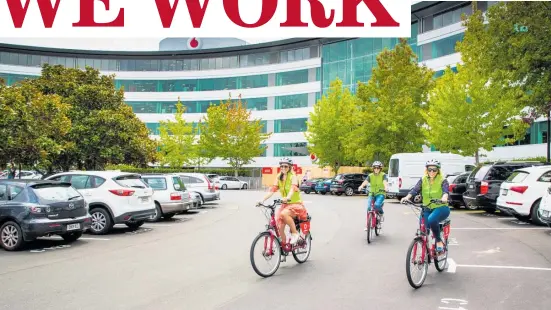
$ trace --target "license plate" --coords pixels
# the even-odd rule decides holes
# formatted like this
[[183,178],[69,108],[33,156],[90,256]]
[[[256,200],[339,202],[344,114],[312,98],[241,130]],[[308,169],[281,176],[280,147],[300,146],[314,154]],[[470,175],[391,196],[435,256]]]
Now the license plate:
[[470,188],[474,188],[474,185],[470,184],[469,187]]
[[68,232],[69,230],[73,230],[80,229],[81,228],[80,223],[75,223],[77,224],[69,224],[68,223],[67,228]]
[[148,202],[149,201],[149,197],[141,197],[141,201],[144,202]]

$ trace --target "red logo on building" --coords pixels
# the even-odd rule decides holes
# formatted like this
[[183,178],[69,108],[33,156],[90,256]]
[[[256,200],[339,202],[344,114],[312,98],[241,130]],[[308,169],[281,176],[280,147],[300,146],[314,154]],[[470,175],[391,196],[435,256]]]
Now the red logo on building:
[[201,43],[199,39],[197,38],[190,38],[187,43],[187,47],[190,49],[196,49],[200,47],[200,43]]

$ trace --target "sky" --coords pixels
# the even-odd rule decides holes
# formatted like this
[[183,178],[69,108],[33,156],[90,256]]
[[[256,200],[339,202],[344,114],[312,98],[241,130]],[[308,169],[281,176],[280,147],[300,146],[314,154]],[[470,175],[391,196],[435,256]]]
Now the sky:
[[[0,38],[0,43],[31,46],[35,46],[59,48],[71,49],[94,50],[127,51],[159,51],[159,43],[163,38],[142,38],[138,39],[134,38],[121,38],[117,39],[109,38],[98,38],[94,39],[88,38]],[[271,38],[239,38],[252,44],[284,39],[287,38]]]

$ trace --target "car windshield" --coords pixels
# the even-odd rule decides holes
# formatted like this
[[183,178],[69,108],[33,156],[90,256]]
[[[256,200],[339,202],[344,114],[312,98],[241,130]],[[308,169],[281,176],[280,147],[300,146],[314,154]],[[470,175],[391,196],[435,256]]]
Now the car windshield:
[[59,184],[40,184],[32,187],[34,192],[39,199],[42,203],[53,202],[61,202],[83,198],[78,192],[73,187],[69,185]]

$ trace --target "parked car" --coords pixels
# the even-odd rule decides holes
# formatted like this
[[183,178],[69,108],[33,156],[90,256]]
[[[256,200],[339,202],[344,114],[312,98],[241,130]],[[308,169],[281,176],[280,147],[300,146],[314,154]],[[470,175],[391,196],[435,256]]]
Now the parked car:
[[542,198],[551,184],[551,165],[531,167],[515,170],[501,185],[500,195],[497,199],[497,208],[501,211],[514,216],[518,219],[525,221],[531,220],[535,225],[543,225],[544,223],[540,218],[539,208]]
[[227,176],[222,176],[217,179],[219,184],[219,187],[224,190],[229,189],[247,189],[248,187],[248,183],[240,180],[235,177]]
[[170,219],[177,214],[185,212],[191,209],[193,204],[191,197],[185,186],[177,174],[157,174],[151,175],[142,175],[142,180],[150,186],[153,190],[153,198],[156,208],[156,213],[149,219],[152,221],[158,221],[162,217],[166,219]]
[[539,218],[541,221],[549,226],[551,226],[551,186],[548,186],[546,190],[543,197],[542,198],[539,209]]
[[201,197],[201,204],[204,204],[206,202],[220,200],[220,191],[215,186],[211,180],[205,174],[199,173],[180,173],[179,176],[182,181],[185,185],[188,190],[194,191],[198,193]]
[[535,166],[540,166],[544,164],[537,162],[497,162],[495,163],[482,165],[476,168],[470,175],[467,180],[467,189],[463,195],[463,198],[466,206],[471,209],[482,209],[489,213],[494,213],[496,210],[496,202],[499,195],[501,185],[515,170]]
[[458,175],[453,178],[453,181],[449,182],[449,199],[448,197],[449,206],[457,208],[465,207],[466,206],[463,198],[463,194],[466,190],[467,186],[466,182],[471,172],[465,172]]
[[189,192],[191,197],[192,205],[192,209],[197,209],[201,207],[202,205],[202,201],[201,196],[198,192],[190,191]]
[[75,189],[83,195],[89,206],[89,210],[92,220],[90,232],[97,235],[106,234],[110,232],[115,224],[124,224],[132,229],[136,229],[143,225],[146,220],[155,214],[156,207],[152,197],[153,193],[153,189],[144,182],[139,174],[116,171],[73,171],[56,174],[48,177],[46,179],[66,182],[70,182]]
[[328,178],[326,179],[321,179],[316,183],[315,187],[315,191],[320,194],[324,195],[329,192],[332,194],[330,190],[330,187],[333,179],[332,178]]
[[348,196],[352,196],[353,194],[358,193],[358,189],[363,182],[367,178],[367,174],[355,173],[351,173],[347,174],[339,174],[335,176],[332,180],[330,187],[330,191],[335,194],[339,196],[344,193]]
[[68,242],[73,242],[80,238],[85,230],[91,226],[91,218],[88,212],[88,206],[82,195],[73,188],[70,183],[38,180],[24,180],[12,179],[10,180],[0,180],[0,244],[5,250],[12,251],[20,249],[25,243],[30,242],[39,237],[53,235],[58,235]]
[[313,178],[315,179],[310,179],[305,181],[300,184],[299,190],[307,194],[311,193],[312,192],[316,192],[315,188],[317,183],[320,181],[325,180],[324,178]]

